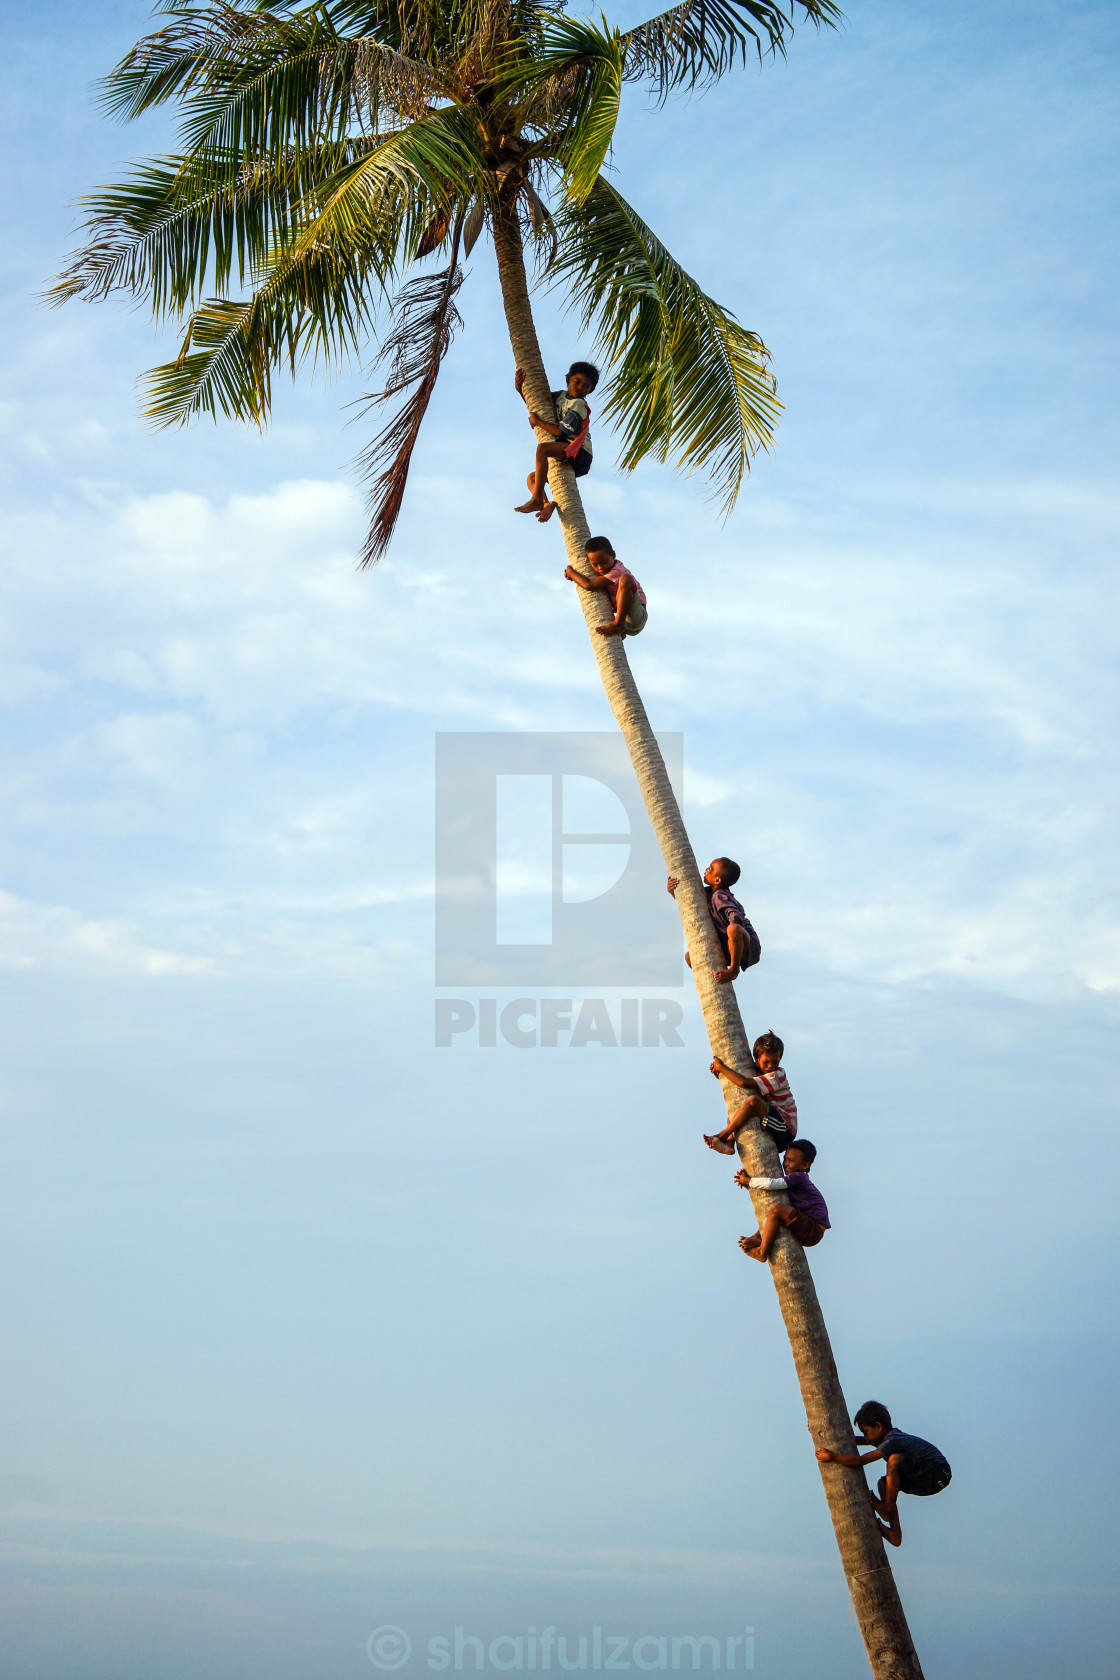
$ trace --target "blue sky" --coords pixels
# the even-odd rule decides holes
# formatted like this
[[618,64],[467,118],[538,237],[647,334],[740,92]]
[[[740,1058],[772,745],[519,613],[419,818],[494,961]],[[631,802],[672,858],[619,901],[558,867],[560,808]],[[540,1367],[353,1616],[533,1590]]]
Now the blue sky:
[[[366,1636],[391,1622],[415,1641],[467,1632],[755,1635],[757,1674],[778,1680],[865,1674],[770,1283],[734,1246],[747,1214],[699,1138],[720,1107],[687,988],[683,1051],[437,1050],[432,1045],[432,750],[435,731],[609,728],[556,532],[527,531],[511,510],[529,460],[488,250],[479,247],[390,558],[358,575],[362,504],[349,463],[363,440],[344,409],[364,380],[281,390],[273,430],[150,434],[136,417],[135,378],[164,352],[145,317],[119,305],[46,314],[32,300],[69,245],[73,198],[167,134],[101,123],[88,86],[146,27],[143,6],[44,4],[10,10],[0,468],[4,499],[3,1174],[2,1594],[11,1680],[153,1680],[370,1675]],[[710,95],[653,112],[629,94],[615,150],[620,185],[678,257],[770,344],[786,410],[779,441],[720,530],[700,484],[654,466],[622,479],[601,426],[586,503],[649,593],[651,622],[631,658],[655,726],[685,734],[686,816],[698,853],[736,855],[765,958],[738,986],[749,1029],[776,1028],[835,1227],[812,1260],[848,1399],[883,1398],[902,1426],[939,1442],[956,1471],[946,1495],[907,1512],[897,1575],[928,1675],[1100,1679],[1115,1672],[1115,1342],[1116,690],[1116,9],[1092,4],[921,7],[852,5],[840,35],[799,31],[786,65],[750,67]],[[585,347],[545,299],[539,325],[552,369]]]

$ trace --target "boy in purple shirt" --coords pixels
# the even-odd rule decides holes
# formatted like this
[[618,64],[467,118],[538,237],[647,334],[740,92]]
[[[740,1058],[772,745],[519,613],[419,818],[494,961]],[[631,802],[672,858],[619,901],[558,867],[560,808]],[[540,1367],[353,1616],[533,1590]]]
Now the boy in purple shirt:
[[817,1460],[858,1468],[867,1463],[882,1459],[887,1462],[887,1474],[878,1481],[878,1495],[867,1490],[884,1539],[894,1546],[901,1545],[902,1534],[896,1498],[900,1492],[927,1498],[948,1486],[953,1474],[943,1454],[932,1443],[895,1429],[888,1408],[876,1401],[868,1401],[861,1406],[853,1421],[861,1433],[856,1446],[869,1446],[874,1450],[863,1455],[838,1453],[822,1447],[816,1451]]
[[785,1189],[789,1198],[788,1205],[775,1203],[770,1207],[760,1230],[752,1238],[740,1237],[739,1244],[744,1253],[762,1262],[767,1260],[779,1226],[783,1226],[805,1247],[817,1245],[830,1225],[826,1203],[808,1175],[817,1153],[815,1146],[807,1140],[800,1139],[786,1149],[784,1159],[784,1180],[752,1180],[744,1169],[736,1173],[735,1182],[742,1187]]
[[[716,971],[715,978],[719,983],[730,983],[743,970],[758,963],[761,952],[760,941],[743,908],[729,889],[739,881],[741,871],[738,864],[727,858],[717,858],[710,863],[703,877],[709,910],[727,966]],[[667,890],[673,895],[679,883],[676,877],[668,877]],[[686,952],[686,962],[691,969],[691,956]]]

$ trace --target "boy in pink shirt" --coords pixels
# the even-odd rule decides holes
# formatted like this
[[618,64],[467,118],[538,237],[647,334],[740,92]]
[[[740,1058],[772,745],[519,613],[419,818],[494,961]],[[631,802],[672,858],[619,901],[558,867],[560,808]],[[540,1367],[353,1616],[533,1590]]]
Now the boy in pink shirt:
[[613,623],[596,626],[599,635],[635,636],[644,628],[648,618],[645,593],[633,574],[619,562],[609,540],[604,537],[593,537],[585,545],[589,563],[597,576],[588,578],[568,565],[563,575],[584,590],[607,593],[614,610]]

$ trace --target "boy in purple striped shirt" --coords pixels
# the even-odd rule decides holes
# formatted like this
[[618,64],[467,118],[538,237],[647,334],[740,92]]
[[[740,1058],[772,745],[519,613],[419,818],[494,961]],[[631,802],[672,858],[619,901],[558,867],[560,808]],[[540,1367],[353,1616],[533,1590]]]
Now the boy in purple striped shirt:
[[[740,865],[724,857],[712,860],[705,872],[703,878],[709,912],[720,944],[726,966],[715,971],[715,979],[720,983],[730,983],[745,969],[756,964],[760,960],[761,950],[759,938],[739,902],[730,890],[740,879]],[[673,896],[680,880],[670,875],[666,889]],[[690,952],[686,954],[686,963],[692,968]]]

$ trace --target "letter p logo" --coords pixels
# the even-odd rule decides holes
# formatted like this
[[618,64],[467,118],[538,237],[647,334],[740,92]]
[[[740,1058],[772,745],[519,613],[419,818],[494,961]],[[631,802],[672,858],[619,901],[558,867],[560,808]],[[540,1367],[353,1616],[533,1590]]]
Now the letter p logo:
[[[436,735],[436,984],[440,986],[674,986],[682,983],[679,921],[664,889],[664,869],[621,736],[613,732],[545,733],[462,733]],[[680,798],[683,737],[675,732],[658,740]]]

